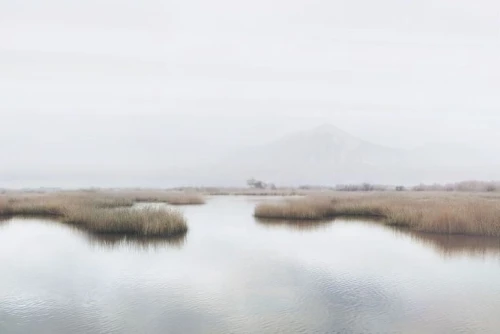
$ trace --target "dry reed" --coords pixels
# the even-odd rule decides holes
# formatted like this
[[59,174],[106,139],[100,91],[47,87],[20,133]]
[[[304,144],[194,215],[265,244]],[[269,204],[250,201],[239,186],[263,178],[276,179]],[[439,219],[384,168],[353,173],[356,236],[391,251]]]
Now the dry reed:
[[68,212],[63,219],[67,223],[83,225],[88,230],[95,233],[125,234],[143,236],[169,236],[181,234],[187,232],[187,225],[185,219],[181,213],[175,210],[164,208],[148,208],[137,210],[126,209],[122,208],[116,209],[101,209],[78,207]]
[[309,219],[315,220],[331,218],[339,216],[379,217],[384,219],[385,224],[397,226],[403,226],[418,231],[438,233],[491,236],[500,237],[500,196],[480,196],[472,194],[428,194],[424,193],[403,195],[394,193],[373,193],[357,195],[309,198],[278,203],[263,203],[256,206],[254,215],[259,218],[300,220]]
[[137,190],[133,191],[121,190],[123,191],[106,192],[102,192],[109,196],[131,201],[136,202],[166,203],[172,205],[200,205],[205,204],[205,200],[203,196],[194,192],[183,192],[152,190]]
[[165,208],[149,208],[137,210],[130,208],[135,201],[127,196],[113,195],[96,192],[59,192],[59,193],[28,195],[19,195],[15,197],[0,196],[0,216],[6,217],[19,215],[24,216],[45,216],[58,217],[62,222],[76,224],[90,232],[99,233],[117,233],[141,236],[167,236],[181,234],[187,232],[187,224],[182,214],[176,210]]

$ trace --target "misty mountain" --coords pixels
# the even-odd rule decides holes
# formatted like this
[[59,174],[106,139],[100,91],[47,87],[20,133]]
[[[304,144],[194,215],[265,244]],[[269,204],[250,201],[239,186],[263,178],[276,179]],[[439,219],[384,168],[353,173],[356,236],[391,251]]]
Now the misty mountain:
[[[373,183],[408,184],[423,182],[450,181],[460,179],[477,178],[486,159],[479,151],[454,144],[425,144],[420,147],[406,150],[382,146],[363,140],[332,125],[323,125],[307,131],[294,133],[267,144],[238,150],[225,156],[217,166],[210,169],[218,174],[222,183],[241,182],[247,178],[252,177],[281,185],[298,185],[302,184],[329,185],[344,183],[375,182]],[[482,173],[483,177],[492,177],[491,173]]]
[[398,158],[402,152],[399,150],[380,146],[360,139],[331,125],[324,125],[313,129],[289,135],[274,142],[245,150],[236,153],[229,158],[238,161],[247,165],[255,164],[260,166],[279,162],[284,164],[301,165],[307,166],[321,164],[339,166],[349,164],[375,165],[388,160],[392,161]]
[[[174,187],[179,186],[246,186],[246,180],[252,177],[281,186],[316,185],[333,186],[339,184],[368,182],[379,184],[395,184],[412,185],[421,183],[450,182],[473,179],[489,180],[500,179],[500,164],[490,155],[486,156],[479,150],[459,144],[441,143],[427,143],[411,149],[402,149],[375,144],[327,124],[304,131],[294,132],[263,144],[247,147],[242,145],[237,133],[219,133],[220,141],[193,138],[192,144],[183,144],[184,152],[175,149],[176,141],[170,136],[161,135],[157,128],[149,125],[143,136],[132,136],[136,139],[133,146],[126,136],[119,141],[104,136],[96,129],[91,137],[78,136],[66,150],[70,153],[58,156],[50,153],[57,151],[59,141],[55,135],[39,137],[35,143],[40,146],[37,154],[16,155],[14,149],[8,154],[13,145],[0,144],[0,150],[11,157],[1,168],[0,184],[4,186],[61,186],[65,187],[118,186]],[[79,155],[98,142],[100,147],[89,161]],[[29,141],[23,141],[23,151],[28,152],[27,146],[34,152],[37,147]],[[134,156],[133,160],[124,165],[125,156]],[[226,138],[235,138],[223,145],[218,145]],[[156,154],[156,152],[178,152],[174,154]],[[186,133],[183,138],[191,138],[192,133]],[[103,137],[108,141],[101,141]]]

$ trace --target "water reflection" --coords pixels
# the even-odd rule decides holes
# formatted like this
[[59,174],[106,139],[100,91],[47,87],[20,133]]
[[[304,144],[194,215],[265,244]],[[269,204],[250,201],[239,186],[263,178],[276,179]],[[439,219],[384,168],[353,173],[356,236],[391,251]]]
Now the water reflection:
[[55,221],[46,221],[43,223],[51,223],[60,225],[69,229],[83,237],[90,246],[105,249],[127,248],[141,250],[157,250],[163,248],[170,247],[180,249],[185,244],[187,233],[166,237],[155,237],[125,234],[104,234],[94,233],[78,225],[71,225],[59,223]]
[[[396,237],[409,237],[413,240],[427,247],[430,247],[438,252],[442,256],[448,257],[464,255],[473,256],[500,255],[500,238],[479,236],[457,235],[452,235],[432,233],[425,233],[404,228],[388,226],[381,224],[384,228],[393,232]],[[294,231],[306,232],[327,229],[331,224],[335,224],[335,220],[314,221],[284,220],[255,218],[258,224],[267,228],[285,228]],[[380,223],[376,219],[368,221],[360,221],[359,218],[342,218],[341,221],[350,221],[357,224],[361,223],[366,224],[376,224]]]
[[296,231],[312,231],[319,230],[327,228],[332,222],[332,220],[323,220],[319,221],[305,220],[281,220],[271,219],[255,218],[256,221],[262,226],[273,229],[274,228],[285,228]]
[[79,225],[66,224],[56,220],[50,219],[36,219],[32,217],[20,217],[18,216],[14,218],[10,217],[0,217],[0,229],[5,228],[12,224],[16,225],[24,222],[30,224],[40,224],[43,226],[53,226],[64,230],[68,230],[82,237],[92,246],[95,247],[110,249],[123,247],[141,250],[157,249],[169,247],[180,249],[185,244],[187,233],[168,237],[151,237],[135,235],[119,234],[100,234],[91,232]]
[[428,233],[413,231],[406,229],[393,229],[396,235],[410,236],[412,240],[416,241],[426,246],[431,247],[440,253],[441,256],[447,257],[464,255],[473,256],[500,255],[500,238],[490,237],[442,234]]
[[113,249],[122,247],[131,248],[142,250],[158,249],[168,247],[180,249],[186,243],[186,235],[181,235],[169,237],[150,237],[130,235],[104,234],[97,234],[86,232],[84,232],[86,239],[91,246],[102,248]]

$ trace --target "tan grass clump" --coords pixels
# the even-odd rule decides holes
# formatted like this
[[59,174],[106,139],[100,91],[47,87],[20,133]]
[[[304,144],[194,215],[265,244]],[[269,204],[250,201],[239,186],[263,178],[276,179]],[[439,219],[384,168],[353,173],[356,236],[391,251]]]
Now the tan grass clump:
[[65,222],[84,226],[88,230],[95,233],[127,234],[141,236],[169,236],[181,234],[187,232],[187,226],[185,218],[179,211],[166,208],[147,208],[134,210],[121,208],[117,209],[101,209],[80,207],[70,210],[64,217]]
[[319,220],[327,218],[331,215],[331,210],[333,202],[329,199],[325,198],[307,198],[303,199],[290,199],[282,202],[266,203],[262,203],[256,206],[255,211],[255,216],[259,218],[278,219],[309,220]]
[[0,215],[7,216],[21,215],[22,216],[58,216],[62,215],[63,203],[58,199],[54,197],[50,198],[41,196],[29,196],[14,198],[6,197],[0,198]]
[[82,228],[95,233],[117,233],[141,236],[161,236],[178,235],[187,231],[187,225],[185,219],[181,213],[175,210],[164,208],[152,209],[154,208],[136,209],[129,208],[136,202],[129,197],[115,194],[108,194],[97,192],[61,192],[57,193],[29,195],[19,195],[15,197],[0,196],[0,216],[6,217],[19,215],[24,216],[45,216],[56,217],[63,222],[77,224]]
[[200,205],[205,204],[205,200],[201,195],[194,193],[181,193],[177,194],[170,194],[165,197],[165,202],[172,205]]
[[370,193],[350,196],[338,195],[321,200],[309,198],[293,201],[285,201],[273,204],[265,203],[259,204],[255,209],[255,216],[259,218],[300,220],[309,219],[318,220],[332,218],[339,216],[381,217],[386,225],[403,226],[418,231],[438,233],[491,236],[500,237],[500,196],[482,196],[471,194],[456,194],[452,195],[439,193],[429,194],[423,193],[417,194],[383,193]]

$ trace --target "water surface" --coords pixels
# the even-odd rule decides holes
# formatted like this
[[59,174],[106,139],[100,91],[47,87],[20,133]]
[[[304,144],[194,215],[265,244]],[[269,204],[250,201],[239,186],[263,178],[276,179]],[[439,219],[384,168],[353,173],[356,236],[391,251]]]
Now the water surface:
[[97,237],[56,222],[16,218],[0,223],[0,333],[359,333],[499,333],[500,326],[500,239],[422,234],[389,228],[376,223],[348,220],[307,224],[256,221],[252,216],[256,198],[234,197],[210,198],[205,206],[182,207],[188,219],[189,231],[185,237],[172,240],[151,240],[111,237]]

